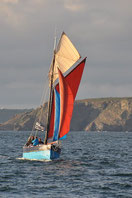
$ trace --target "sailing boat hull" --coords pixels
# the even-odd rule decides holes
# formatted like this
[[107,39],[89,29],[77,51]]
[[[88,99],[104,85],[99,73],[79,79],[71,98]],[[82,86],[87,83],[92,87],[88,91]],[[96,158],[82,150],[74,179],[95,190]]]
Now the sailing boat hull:
[[25,146],[23,148],[23,157],[24,159],[35,160],[49,160],[58,159],[60,156],[61,149],[58,146],[49,144],[50,145],[46,145],[30,146],[29,147]]

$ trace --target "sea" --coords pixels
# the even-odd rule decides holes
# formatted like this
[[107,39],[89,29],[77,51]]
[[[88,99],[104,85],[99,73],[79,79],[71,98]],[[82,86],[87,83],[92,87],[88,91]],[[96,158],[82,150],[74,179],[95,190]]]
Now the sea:
[[[0,134],[0,197],[5,198],[75,198],[132,198],[132,132],[87,132],[83,131],[77,132],[71,132],[67,135],[67,139],[62,141],[62,151],[60,159],[52,161],[36,161],[24,160],[22,157],[22,148],[31,132],[23,132],[1,131]],[[43,136],[42,133],[37,136]]]

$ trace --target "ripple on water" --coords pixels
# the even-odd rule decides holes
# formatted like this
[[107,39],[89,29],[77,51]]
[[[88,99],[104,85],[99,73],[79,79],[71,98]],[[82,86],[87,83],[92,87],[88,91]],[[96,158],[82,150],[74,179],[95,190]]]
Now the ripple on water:
[[[69,133],[68,138],[63,142],[61,158],[55,161],[36,161],[26,160],[22,158],[22,146],[29,135],[28,132],[6,132],[6,135],[2,136],[3,139],[0,139],[0,170],[1,174],[0,181],[0,196],[13,198],[20,197],[33,197],[37,198],[46,197],[65,198],[69,197],[108,198],[130,198],[132,194],[132,173],[131,169],[132,165],[132,148],[131,144],[132,138],[132,133],[127,133],[127,137],[124,133],[90,133],[85,132]],[[9,141],[7,146],[5,149],[3,141]],[[14,139],[13,144],[11,140],[12,136]]]

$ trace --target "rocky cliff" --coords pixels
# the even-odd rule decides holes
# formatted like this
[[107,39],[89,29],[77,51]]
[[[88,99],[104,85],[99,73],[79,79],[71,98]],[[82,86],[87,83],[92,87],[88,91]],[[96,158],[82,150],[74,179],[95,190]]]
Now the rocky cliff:
[[91,99],[87,100],[77,101],[74,110],[74,112],[71,126],[72,130],[76,130],[97,131],[132,131],[132,98],[106,98],[102,99]]
[[1,109],[0,110],[0,123],[6,122],[7,121],[17,114],[30,111],[34,109],[9,109],[3,108]]
[[[71,130],[78,131],[82,130],[89,131],[132,131],[132,98],[104,98],[100,99],[93,99],[79,100],[75,102],[72,120],[71,121]],[[13,130],[22,131],[31,130],[33,126],[33,123],[41,117],[42,119],[41,121],[46,128],[47,112],[47,106],[46,104],[43,112],[40,108],[38,108],[29,112],[23,113],[16,115],[11,119],[4,123],[0,125],[0,130]]]

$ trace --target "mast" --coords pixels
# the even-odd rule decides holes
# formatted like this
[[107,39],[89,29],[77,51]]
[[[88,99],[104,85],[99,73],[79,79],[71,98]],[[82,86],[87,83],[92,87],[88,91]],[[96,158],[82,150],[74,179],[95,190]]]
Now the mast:
[[47,124],[47,130],[45,135],[44,144],[47,144],[48,134],[50,127],[49,129],[50,125],[50,121],[52,108],[52,104],[53,100],[52,102],[53,90],[53,86],[54,82],[53,84],[54,71],[55,57],[55,53],[56,41],[56,37],[55,35],[54,46],[54,52],[52,64],[51,76],[50,83],[50,93],[49,98],[48,109]]
[[54,48],[54,52],[51,66],[49,72],[49,78],[50,86],[49,84],[50,89],[50,93],[48,107],[47,127],[47,131],[45,135],[45,138],[44,143],[47,144],[48,138],[52,138],[53,137],[54,129],[54,123],[53,123],[55,118],[54,111],[54,101],[53,96],[54,84],[56,80],[59,76],[58,75],[58,67],[62,73],[63,74],[71,68],[81,57],[79,53],[75,47],[65,33],[63,32],[59,41],[56,48],[55,47],[56,42],[56,38],[55,36]]

